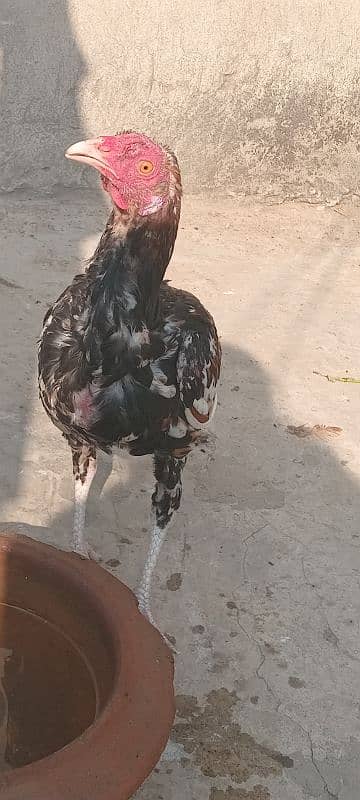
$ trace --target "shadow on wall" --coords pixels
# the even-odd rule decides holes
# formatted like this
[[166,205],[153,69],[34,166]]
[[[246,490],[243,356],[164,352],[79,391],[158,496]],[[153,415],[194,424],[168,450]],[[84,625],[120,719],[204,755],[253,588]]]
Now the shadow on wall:
[[[1,79],[0,152],[0,189],[10,192],[14,187],[30,189],[59,184],[58,174],[63,152],[69,144],[83,137],[84,133],[78,104],[78,97],[82,81],[86,73],[86,66],[73,35],[66,0],[2,0],[0,14],[0,46],[2,69]],[[66,175],[71,183],[79,181],[79,176],[74,173],[68,164]]]
[[[3,465],[0,471],[5,501],[18,494],[21,465],[26,456],[26,429],[35,392],[34,382],[37,342],[46,308],[54,301],[65,284],[59,281],[59,292],[52,287],[51,274],[62,272],[63,260],[52,239],[51,219],[30,222],[27,213],[32,193],[50,185],[56,187],[60,185],[59,170],[61,165],[61,183],[79,184],[83,168],[75,168],[64,159],[64,150],[72,143],[86,137],[79,108],[78,98],[86,66],[73,35],[66,0],[2,0],[0,12],[0,216],[8,221],[3,230],[6,259],[1,258],[0,277],[1,343],[2,355],[0,371],[1,379],[0,414]],[[17,198],[18,212],[12,217],[12,197]],[[78,270],[74,257],[73,275]],[[15,188],[21,190],[21,194],[11,194]],[[91,234],[91,222],[87,231]]]

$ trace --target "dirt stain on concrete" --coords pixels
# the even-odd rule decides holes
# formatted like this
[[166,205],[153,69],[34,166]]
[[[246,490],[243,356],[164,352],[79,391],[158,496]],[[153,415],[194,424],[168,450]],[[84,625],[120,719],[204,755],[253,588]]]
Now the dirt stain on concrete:
[[243,789],[228,787],[225,791],[214,788],[210,792],[209,800],[272,800],[267,787],[257,785],[248,791]]
[[111,568],[117,568],[120,564],[120,563],[119,559],[116,558],[112,558],[106,561],[106,565]]
[[173,591],[178,591],[181,587],[183,578],[181,573],[173,573],[169,578],[167,581],[166,585],[168,590]]
[[291,676],[288,678],[288,682],[291,687],[292,688],[297,689],[301,689],[305,687],[306,685],[305,681],[302,680],[295,676]]
[[328,624],[323,631],[323,636],[324,640],[332,644],[336,647],[338,646],[338,642],[339,642],[338,638],[334,633]]
[[198,634],[202,635],[205,631],[205,629],[203,625],[199,624],[192,627],[191,630],[193,634]]
[[[204,708],[200,706],[196,697],[187,695],[177,695],[177,714],[178,720],[174,726],[173,735],[174,740],[183,746],[184,750],[190,754],[204,775],[211,777],[228,777],[238,783],[246,782],[253,773],[262,777],[281,774],[284,768],[290,768],[294,765],[292,759],[259,743],[250,735],[243,732],[239,724],[232,721],[232,710],[238,700],[236,692],[229,692],[225,687],[209,692]],[[236,795],[225,794],[223,798],[236,800]],[[250,796],[250,800],[255,800],[255,796]],[[218,800],[222,797],[220,793]],[[211,799],[216,800],[216,796]]]
[[6,288],[20,289],[24,288],[20,286],[12,281],[9,280],[2,277],[0,277],[0,286],[2,286]]

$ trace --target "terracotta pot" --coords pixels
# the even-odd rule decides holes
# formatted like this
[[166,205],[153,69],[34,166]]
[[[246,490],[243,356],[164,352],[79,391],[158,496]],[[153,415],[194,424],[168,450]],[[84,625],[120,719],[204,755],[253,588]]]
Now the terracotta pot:
[[[132,796],[156,764],[167,742],[174,716],[173,667],[172,655],[160,635],[139,613],[135,597],[129,589],[96,564],[24,537],[4,534],[0,536],[0,647],[9,647],[7,637],[13,633],[7,615],[23,608],[31,612],[34,623],[43,625],[36,617],[45,618],[47,627],[45,633],[60,632],[82,657],[97,690],[97,707],[93,706],[95,691],[80,716],[83,726],[89,713],[90,725],[78,737],[55,752],[24,766],[0,772],[0,800],[125,800]],[[7,746],[16,757],[20,751],[15,742],[25,736],[22,720],[26,703],[16,703],[16,688],[6,690],[5,671],[0,682],[9,703],[7,724],[2,731]],[[17,671],[34,669],[34,659],[38,658],[38,675],[47,675],[42,659],[46,648],[29,645],[31,657],[23,659]],[[72,701],[75,707],[79,697],[86,694],[86,681],[82,679]],[[43,725],[34,713],[33,726]],[[59,704],[56,719],[64,715]],[[75,682],[74,673],[70,670],[69,681]],[[54,673],[62,675],[60,667],[55,666]]]

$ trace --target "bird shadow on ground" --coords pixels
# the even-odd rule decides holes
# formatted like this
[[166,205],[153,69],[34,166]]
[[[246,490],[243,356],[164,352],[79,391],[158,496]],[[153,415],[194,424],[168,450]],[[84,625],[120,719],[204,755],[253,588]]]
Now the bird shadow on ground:
[[[358,576],[353,560],[358,554],[360,539],[356,521],[360,513],[359,487],[347,463],[340,463],[334,451],[334,443],[291,435],[272,402],[270,376],[248,353],[225,344],[222,382],[219,391],[220,401],[214,435],[210,435],[209,443],[191,454],[184,475],[184,493],[181,508],[169,533],[159,567],[160,578],[155,578],[155,596],[157,580],[164,581],[164,567],[168,574],[183,572],[185,543],[188,551],[198,552],[199,562],[197,570],[190,564],[190,580],[199,580],[199,570],[203,570],[204,604],[210,563],[229,594],[239,588],[239,566],[242,562],[244,543],[260,529],[264,531],[264,563],[255,565],[262,574],[262,579],[273,580],[285,567],[290,581],[293,568],[290,562],[298,558],[300,572],[305,560],[324,583],[333,570],[346,576],[347,592],[357,587]],[[115,451],[113,472],[111,459],[100,454],[98,471],[91,490],[88,506],[88,530],[91,543],[103,558],[103,563],[110,561],[116,574],[131,585],[135,585],[140,574],[148,540],[150,497],[153,487],[152,465],[150,457],[136,459]],[[56,485],[66,509],[56,513],[59,498],[54,500],[54,513],[48,527],[32,525],[24,521],[3,522],[4,526],[65,548],[70,546],[72,522],[72,489],[70,453],[57,430],[44,417],[42,427],[49,426],[48,439],[52,452],[57,442],[61,453],[61,471],[56,477]],[[45,437],[44,450],[34,468],[46,471],[50,456],[50,471],[56,470],[56,460],[49,454]],[[320,420],[320,422],[341,424],[341,420]],[[0,502],[6,492],[3,485],[0,491]],[[17,467],[20,473],[22,465],[20,456]],[[24,505],[29,505],[28,498],[23,498]],[[6,446],[11,449],[11,436]],[[166,594],[159,592],[166,602]]]

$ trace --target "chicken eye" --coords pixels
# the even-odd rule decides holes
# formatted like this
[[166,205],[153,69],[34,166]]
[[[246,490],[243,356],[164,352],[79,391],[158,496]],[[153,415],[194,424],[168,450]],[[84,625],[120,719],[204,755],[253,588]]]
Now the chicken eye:
[[138,171],[143,175],[151,175],[154,170],[154,164],[149,160],[140,160],[138,164]]

